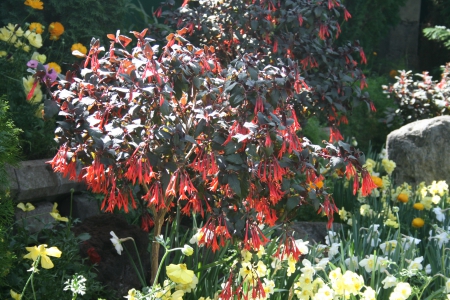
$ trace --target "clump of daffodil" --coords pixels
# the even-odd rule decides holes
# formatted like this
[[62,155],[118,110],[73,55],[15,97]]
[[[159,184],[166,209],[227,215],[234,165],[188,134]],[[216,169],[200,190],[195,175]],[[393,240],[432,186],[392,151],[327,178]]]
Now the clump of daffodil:
[[57,247],[53,247],[47,248],[47,244],[42,244],[42,245],[31,247],[26,247],[26,250],[30,252],[23,257],[29,259],[30,259],[34,261],[34,262],[39,258],[40,258],[41,266],[45,269],[50,269],[54,267],[54,265],[48,256],[60,258],[58,257],[60,257],[62,253]]
[[51,212],[50,213],[51,216],[56,220],[64,222],[68,222],[68,218],[66,217],[62,217],[57,209],[58,204],[55,202],[53,206],[53,208]]
[[387,174],[390,176],[394,170],[396,166],[396,163],[393,161],[386,158],[383,158],[382,161],[382,165]]
[[188,270],[186,266],[186,264],[171,264],[166,267],[166,272],[169,279],[176,283],[183,284],[191,284],[194,279],[195,274],[192,270]]

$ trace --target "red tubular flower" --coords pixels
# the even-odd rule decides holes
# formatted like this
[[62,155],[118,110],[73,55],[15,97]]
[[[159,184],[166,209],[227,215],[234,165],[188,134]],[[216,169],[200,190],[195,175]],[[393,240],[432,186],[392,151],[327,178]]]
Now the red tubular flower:
[[319,207],[318,213],[324,212],[325,214],[328,218],[327,228],[330,229],[334,220],[334,213],[338,213],[339,211],[332,198],[330,199],[329,195],[326,195],[324,202],[320,208]]
[[[219,250],[219,245],[223,247],[225,246],[225,241],[232,238],[226,226],[225,220],[223,216],[219,216],[215,218],[211,216],[206,223],[200,230],[200,234],[199,245],[205,245],[211,248],[213,252]],[[216,239],[219,238],[219,241]]]
[[154,226],[154,222],[151,216],[148,212],[144,212],[141,216],[141,227],[144,231],[149,232]]
[[343,140],[343,138],[338,129],[334,127],[330,127],[330,137],[329,142],[331,143],[336,142],[342,140]]
[[223,299],[227,300],[229,299],[233,299],[233,293],[232,289],[233,281],[233,272],[230,272],[230,274],[227,281],[224,285],[223,289],[220,294],[219,297],[219,299]]
[[143,197],[142,195],[142,199],[148,202],[147,206],[154,206],[156,211],[157,211],[162,208],[166,207],[165,201],[162,190],[161,183],[158,181],[154,181],[153,183],[147,192]]
[[319,38],[323,40],[327,39],[326,38],[326,37],[330,37],[330,34],[328,30],[328,26],[324,24],[320,24],[319,34]]
[[248,250],[254,249],[255,251],[259,250],[260,246],[264,246],[267,242],[271,241],[266,237],[265,237],[261,230],[256,223],[250,220],[246,220],[246,228],[244,240],[244,248]]
[[[362,46],[359,50],[359,51],[361,58],[361,63],[367,64],[367,60],[364,52]],[[364,75],[363,76],[364,78]]]
[[349,21],[347,20],[352,17],[350,13],[348,12],[346,8],[344,8],[344,17],[345,21]]
[[196,193],[195,193],[188,199],[188,203],[183,207],[184,208],[180,211],[184,214],[188,216],[190,216],[191,212],[191,210],[195,212],[196,213],[200,213],[203,218],[204,216],[204,212],[201,200],[198,198],[198,194]]
[[293,236],[289,235],[288,237],[287,235],[283,246],[278,248],[277,253],[276,251],[275,256],[282,260],[289,257],[290,255],[297,261],[303,253],[302,254],[295,242],[295,240]]
[[66,145],[62,145],[59,149],[58,151],[51,161],[47,161],[46,163],[51,164],[52,168],[55,172],[59,172],[63,173],[66,172],[67,165],[67,161],[66,157],[67,157],[68,148]]
[[349,162],[346,166],[346,170],[345,172],[347,179],[349,179],[353,177],[353,193],[355,196],[359,188],[359,181],[358,174],[356,171],[355,167],[350,163]]
[[362,172],[363,179],[362,180],[362,191],[361,189],[362,196],[365,196],[370,195],[373,189],[377,188],[376,184],[374,183],[372,178],[370,174],[367,170],[364,169]]
[[178,177],[179,172],[178,170],[174,172],[171,177],[168,185],[166,189],[165,196],[167,197],[172,196],[176,197],[177,194],[176,189],[176,185]]
[[264,108],[263,99],[258,95],[256,99],[256,103],[255,105],[254,112],[255,116],[258,112],[263,112],[264,110]]

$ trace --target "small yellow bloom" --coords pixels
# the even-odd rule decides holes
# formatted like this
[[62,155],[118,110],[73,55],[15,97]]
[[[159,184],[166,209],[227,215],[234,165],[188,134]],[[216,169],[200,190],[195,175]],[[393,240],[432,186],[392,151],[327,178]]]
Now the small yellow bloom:
[[39,0],[26,0],[24,3],[24,4],[33,8],[34,9],[43,10],[43,2],[42,2]]
[[44,64],[46,60],[46,56],[45,54],[41,54],[37,52],[34,52],[31,57],[31,60],[36,60],[42,64]]
[[376,186],[380,188],[383,186],[383,182],[381,178],[376,176],[371,176],[372,179]]
[[54,265],[48,256],[57,257],[58,259],[61,255],[62,253],[57,247],[45,248],[48,246],[45,244],[41,245],[32,247],[26,247],[26,250],[30,252],[23,257],[25,258],[32,259],[34,262],[40,255],[41,259],[41,266],[45,269],[50,269],[54,267]]
[[[55,36],[57,40],[64,32],[64,26],[59,22],[52,22],[49,26],[49,31],[51,35],[51,36]],[[51,37],[50,39],[52,39]]]
[[30,203],[25,203],[27,204],[21,203],[20,203],[16,206],[26,212],[34,210],[36,208]]
[[[72,45],[71,49],[73,55],[79,58],[83,58],[87,52],[87,48],[82,44],[81,43],[77,43]],[[81,53],[82,54],[77,53],[73,53],[75,51],[77,51]]]
[[408,198],[409,198],[408,194],[404,193],[400,193],[397,198],[398,201],[403,203],[407,203],[408,202]]
[[5,51],[0,51],[0,57],[2,57],[7,56],[7,52]]
[[21,298],[21,294],[19,294],[12,290],[10,290],[10,294],[12,298],[12,299],[16,300],[20,300]]
[[38,48],[42,47],[42,37],[40,34],[33,32],[32,32],[29,30],[28,29],[25,33],[25,37],[27,38],[29,43],[36,48]]
[[413,206],[414,209],[419,210],[424,210],[424,205],[421,203],[415,203]]
[[53,62],[49,62],[48,64],[48,68],[50,69],[54,69],[57,73],[61,73],[61,71],[62,71],[60,66],[57,63]]
[[38,34],[42,34],[44,30],[44,28],[41,23],[36,22],[34,22],[30,24],[29,29],[32,32],[34,32]]
[[55,201],[53,208],[51,213],[50,211],[50,215],[55,219],[59,221],[68,222],[68,218],[66,217],[62,217],[57,209],[57,205],[58,205]]
[[183,284],[188,284],[192,282],[193,281],[194,273],[192,270],[188,270],[186,266],[186,264],[177,264],[179,265],[170,264],[170,265],[166,267],[166,271],[167,275],[173,282]]
[[180,290],[175,291],[170,297],[170,300],[183,300],[184,291]]
[[419,228],[423,227],[425,223],[423,219],[421,218],[414,218],[412,222],[412,226],[415,228]]

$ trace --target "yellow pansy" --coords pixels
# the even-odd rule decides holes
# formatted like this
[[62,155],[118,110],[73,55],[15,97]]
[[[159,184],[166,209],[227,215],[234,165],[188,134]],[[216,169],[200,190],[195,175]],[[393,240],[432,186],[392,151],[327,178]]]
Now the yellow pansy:
[[58,205],[55,201],[52,211],[50,213],[51,216],[55,219],[59,221],[68,222],[68,218],[66,217],[62,217],[57,209],[57,205]]
[[50,69],[54,69],[57,73],[61,73],[61,71],[62,71],[60,66],[57,63],[53,62],[49,62],[48,64],[48,68]]
[[28,29],[25,33],[25,37],[29,40],[28,41],[33,47],[38,48],[42,47],[42,37],[40,34],[33,32],[32,32],[29,30]]
[[20,203],[16,206],[26,212],[34,210],[36,208],[30,203],[25,203],[27,204],[21,203]]
[[177,265],[171,264],[166,267],[166,271],[167,275],[173,282],[183,284],[188,284],[192,282],[193,281],[194,273],[192,270],[188,270],[186,266],[186,264],[179,264]]
[[45,54],[41,54],[37,52],[34,52],[31,57],[31,60],[36,60],[42,64],[44,64],[46,60],[46,56]]
[[45,269],[50,269],[54,267],[54,265],[48,256],[57,257],[58,259],[61,255],[62,253],[57,247],[45,248],[48,246],[45,244],[41,245],[32,247],[26,247],[26,250],[30,252],[23,257],[35,261],[40,255],[41,259],[41,266]]
[[[86,52],[87,54],[87,49],[83,44],[79,43],[76,43],[72,45],[71,50],[73,55],[77,57],[81,58],[85,57]],[[74,54],[74,51],[76,51],[80,52],[82,54],[80,54],[76,52]]]

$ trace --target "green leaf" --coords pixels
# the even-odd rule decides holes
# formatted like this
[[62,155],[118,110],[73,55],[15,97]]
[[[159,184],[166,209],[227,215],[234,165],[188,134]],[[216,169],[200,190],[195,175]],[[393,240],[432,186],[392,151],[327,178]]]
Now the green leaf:
[[228,177],[228,183],[232,190],[240,197],[241,195],[241,191],[240,182],[236,174],[229,174]]

